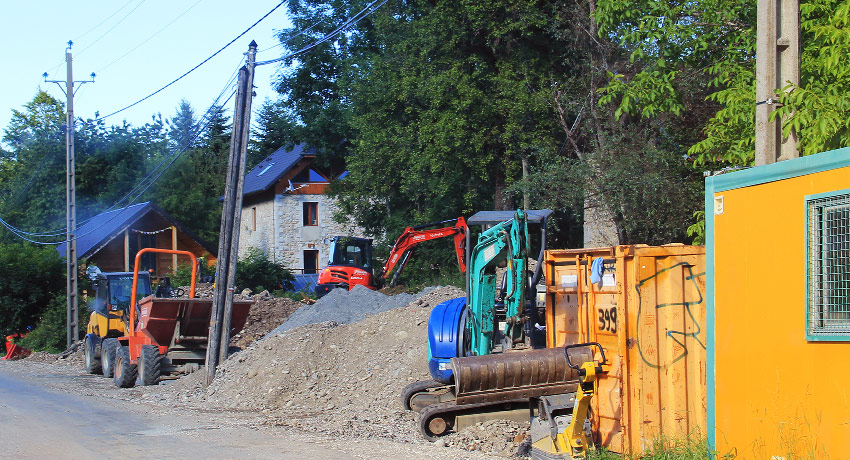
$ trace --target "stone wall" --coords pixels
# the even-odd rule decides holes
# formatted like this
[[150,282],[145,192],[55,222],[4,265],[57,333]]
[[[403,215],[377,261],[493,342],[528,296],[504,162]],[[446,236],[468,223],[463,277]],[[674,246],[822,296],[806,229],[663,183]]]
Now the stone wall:
[[[239,259],[245,257],[249,248],[255,248],[261,250],[268,255],[274,260],[274,251],[276,220],[274,204],[272,200],[268,200],[243,206],[241,216],[241,226],[239,238]],[[254,227],[254,214],[256,211],[256,230]]]
[[[340,235],[364,237],[362,230],[352,223],[340,224],[334,221],[332,217],[336,208],[334,199],[324,195],[295,195],[284,194],[275,196],[275,206],[277,221],[277,237],[275,253],[275,260],[288,268],[299,269],[304,267],[304,250],[319,250],[319,270],[327,265],[328,257],[329,241],[331,237]],[[303,226],[303,202],[316,202],[318,210],[318,226]]]

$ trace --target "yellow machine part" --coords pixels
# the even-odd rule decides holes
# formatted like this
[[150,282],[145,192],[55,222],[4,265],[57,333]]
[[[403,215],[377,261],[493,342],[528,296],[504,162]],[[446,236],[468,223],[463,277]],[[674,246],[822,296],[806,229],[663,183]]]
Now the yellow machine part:
[[126,334],[127,328],[127,323],[122,319],[123,311],[108,311],[106,315],[98,312],[91,312],[90,319],[87,328],[87,333],[96,335],[102,338],[110,336],[117,336]]

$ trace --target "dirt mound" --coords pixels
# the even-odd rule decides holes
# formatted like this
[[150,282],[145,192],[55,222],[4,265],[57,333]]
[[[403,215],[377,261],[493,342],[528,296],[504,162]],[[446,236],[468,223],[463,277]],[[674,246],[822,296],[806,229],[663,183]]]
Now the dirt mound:
[[233,336],[230,343],[243,349],[263,337],[288,319],[293,313],[305,304],[286,298],[276,298],[260,294],[250,297],[254,301],[243,330]]
[[461,290],[451,287],[441,287],[432,290],[405,306],[369,316],[359,322],[343,325],[329,321],[293,329],[283,335],[271,336],[234,355],[219,368],[216,380],[205,390],[200,384],[201,378],[194,375],[174,383],[172,397],[185,402],[200,401],[207,408],[223,408],[267,412],[273,424],[343,436],[387,438],[408,441],[422,439],[418,432],[414,413],[401,409],[400,392],[408,383],[429,378],[427,367],[427,320],[432,307],[443,301],[464,295]]

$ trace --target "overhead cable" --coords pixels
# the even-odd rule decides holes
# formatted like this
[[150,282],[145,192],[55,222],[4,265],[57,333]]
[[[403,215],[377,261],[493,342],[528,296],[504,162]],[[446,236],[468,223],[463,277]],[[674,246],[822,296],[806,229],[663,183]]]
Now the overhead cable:
[[120,109],[98,118],[92,121],[98,121],[120,113],[150,98],[164,90],[185,77],[219,54],[240,38],[251,30],[262,21],[270,15],[286,2],[288,0],[284,0],[277,5],[244,31],[237,36],[213,54],[175,79],[152,93]]

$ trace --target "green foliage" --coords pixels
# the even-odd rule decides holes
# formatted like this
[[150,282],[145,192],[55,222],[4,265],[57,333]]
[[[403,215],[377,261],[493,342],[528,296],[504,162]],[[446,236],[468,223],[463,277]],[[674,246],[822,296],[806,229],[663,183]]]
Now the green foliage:
[[[557,123],[541,92],[545,73],[557,69],[563,72],[562,61],[552,54],[559,42],[547,33],[546,2],[415,2],[389,5],[358,24],[354,31],[343,39],[308,53],[283,75],[279,89],[292,104],[299,119],[310,130],[327,134],[327,120],[334,120],[333,136],[318,139],[314,134],[301,133],[299,137],[327,152],[338,152],[342,139],[351,151],[345,159],[350,175],[332,188],[340,201],[342,216],[353,216],[370,234],[396,233],[412,223],[440,220],[488,208],[514,207],[503,190],[521,174],[520,161],[538,150],[554,148]],[[283,39],[328,11],[343,16],[362,8],[363,1],[343,6],[333,2],[290,2],[295,28],[282,34]]]
[[237,262],[237,269],[235,286],[237,290],[248,288],[255,292],[259,292],[265,290],[274,291],[280,289],[292,289],[292,282],[294,278],[290,272],[281,265],[277,264],[270,260],[266,254],[255,248],[249,248],[246,253],[245,257]]
[[771,116],[783,119],[784,134],[788,135],[792,129],[797,133],[802,154],[807,155],[850,145],[850,98],[845,90],[850,84],[850,65],[846,58],[850,49],[850,34],[847,29],[850,24],[850,3],[838,0],[811,0],[801,4],[801,81],[799,86],[787,85],[780,94],[781,106]]
[[188,145],[180,137],[186,135],[181,127],[188,123],[191,109],[184,101],[171,121],[170,142],[187,149],[183,155],[175,164],[159,181],[153,195],[153,200],[167,212],[194,231],[203,241],[213,245],[217,244],[221,218],[221,204],[218,200],[224,192],[231,131],[227,116],[222,108],[215,109],[208,126],[200,139]]
[[[20,345],[32,351],[45,351],[51,353],[58,353],[66,350],[67,332],[67,299],[65,295],[59,295],[51,299],[43,313],[40,317],[37,326],[22,339]],[[85,336],[87,323],[90,312],[86,305],[80,304],[78,308],[79,340]]]
[[[714,451],[708,447],[707,441],[700,436],[692,436],[684,439],[670,439],[664,438],[654,440],[652,445],[641,454],[640,458],[644,460],[703,460],[710,458],[730,459],[735,457],[724,455],[718,456],[718,452]],[[625,457],[619,454],[613,453],[604,448],[590,449],[587,456],[587,460],[619,460],[632,457]]]
[[65,289],[65,266],[54,247],[37,247],[15,243],[0,243],[0,337],[15,332],[22,332],[29,328],[35,327],[39,317],[53,298]]
[[254,125],[250,139],[246,162],[246,170],[250,170],[267,156],[281,147],[295,145],[294,134],[298,128],[295,118],[288,106],[283,100],[273,101],[266,99],[255,116]]
[[[185,286],[189,286],[191,282],[192,266],[187,263],[179,264],[176,271],[170,278],[171,285],[174,287]],[[201,262],[196,275],[198,283],[205,276],[215,276],[216,266],[208,266],[205,262]]]

